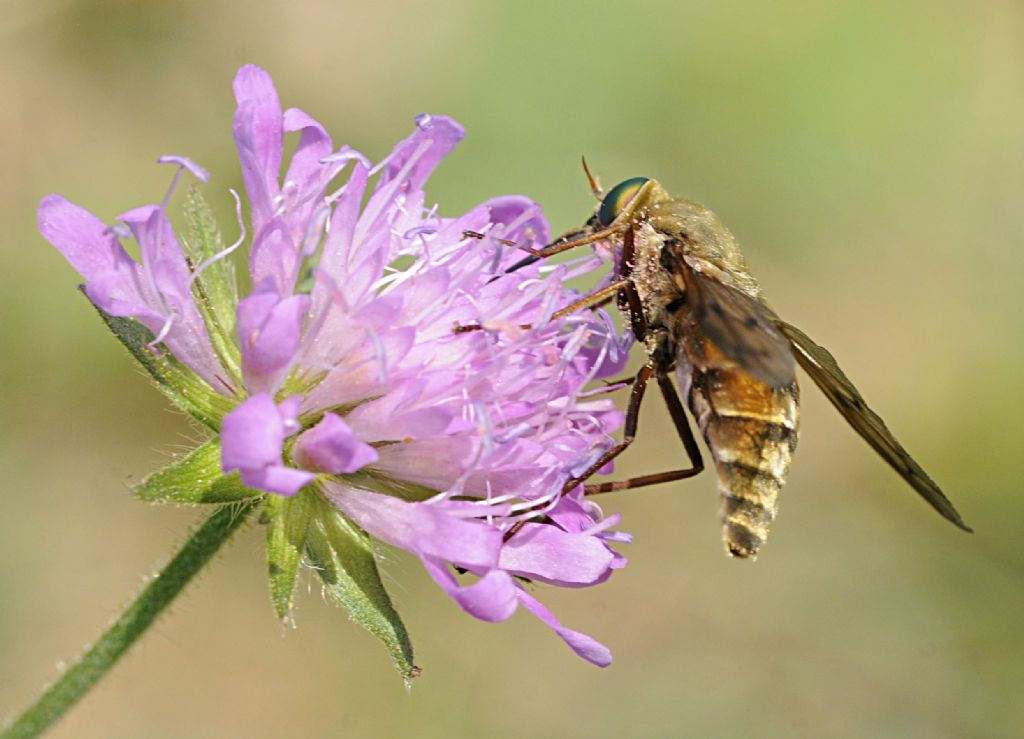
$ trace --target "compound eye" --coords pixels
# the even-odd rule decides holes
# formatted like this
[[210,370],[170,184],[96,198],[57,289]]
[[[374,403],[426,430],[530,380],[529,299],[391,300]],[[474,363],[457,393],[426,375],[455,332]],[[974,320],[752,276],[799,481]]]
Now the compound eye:
[[624,181],[612,188],[604,198],[598,211],[598,222],[603,227],[607,227],[615,220],[644,184],[648,182],[650,178],[640,177],[635,177]]

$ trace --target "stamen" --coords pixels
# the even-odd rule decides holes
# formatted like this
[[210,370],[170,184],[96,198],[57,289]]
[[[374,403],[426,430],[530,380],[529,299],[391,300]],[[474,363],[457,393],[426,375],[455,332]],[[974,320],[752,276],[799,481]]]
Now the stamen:
[[[319,163],[326,164],[336,163],[337,165],[323,177],[324,189],[343,171],[349,162],[356,161],[362,164],[366,169],[370,169],[371,161],[359,152],[346,145],[336,152],[320,159]],[[341,197],[346,190],[348,181],[332,193],[324,197],[324,205],[329,206]]]
[[495,443],[493,423],[487,408],[481,401],[475,401],[472,403],[474,410],[475,419],[477,422],[479,431],[483,439],[486,451],[490,452],[494,449]]
[[324,198],[325,204],[329,206],[334,204],[346,191],[349,183],[347,181],[346,183]]
[[561,299],[564,291],[561,276],[555,274],[560,270],[564,272],[560,264],[548,279],[546,289],[534,325],[541,325],[550,321],[552,315],[556,309],[554,304]]
[[283,185],[279,194],[273,198],[272,203],[273,209],[272,218],[281,216],[289,209],[288,204],[288,195],[298,189],[298,183],[292,180],[287,180]]
[[162,327],[154,339],[145,346],[151,351],[156,351],[156,346],[166,338],[175,320],[175,315],[172,311],[168,315]]
[[184,157],[169,155],[158,157],[158,163],[166,163],[178,165],[167,192],[161,203],[161,209],[166,211],[167,207],[179,181],[183,171],[187,169],[198,180],[204,183],[209,182],[209,175],[205,170]]
[[610,528],[618,525],[621,521],[621,513],[613,513],[595,524],[579,532],[583,535],[592,536],[605,531]]
[[324,164],[333,163],[339,163],[344,166],[351,161],[357,161],[369,170],[372,166],[371,161],[360,152],[345,145],[336,152],[322,158],[319,161]]
[[186,157],[171,155],[165,155],[158,158],[158,163],[164,163],[175,164],[188,170],[196,179],[205,184],[209,181],[210,177],[206,170]]
[[506,443],[522,436],[528,433],[533,429],[533,425],[523,422],[515,426],[496,438],[497,443]]
[[512,505],[513,511],[507,518],[511,522],[527,521],[544,516],[556,506],[562,494],[551,492],[540,497]]
[[242,206],[238,193],[233,189],[228,189],[235,201],[236,220],[240,229],[240,233],[239,237],[233,244],[203,261],[193,272],[187,286],[190,290],[192,285],[204,270],[214,263],[226,257],[235,251],[244,241],[247,234],[241,211]]
[[[327,290],[331,303],[339,306],[343,313],[347,313],[351,312],[351,307],[346,300],[343,292],[338,287],[336,282],[331,275],[318,268],[314,272],[314,280],[320,281]],[[327,314],[326,310],[321,313]]]
[[[365,227],[359,229],[358,236],[360,240],[365,231],[375,225],[385,204],[395,200],[397,191],[403,186],[405,180],[420,158],[431,148],[432,144],[431,140],[425,140],[414,150],[403,166],[387,184],[384,188],[379,190],[372,196],[359,221],[360,227],[366,221]],[[383,168],[391,157],[391,155],[371,170],[370,175],[375,174]]]
[[437,234],[437,229],[432,226],[422,225],[408,229],[402,236],[402,238],[407,240],[419,235],[428,234]]
[[118,222],[107,226],[105,232],[113,234],[118,238],[127,240],[133,238],[132,232],[129,227],[122,223]]
[[388,360],[384,345],[376,331],[372,329],[368,329],[367,334],[370,338],[374,346],[379,366],[379,380],[382,385],[387,385],[389,378]]
[[474,501],[475,503],[490,506],[503,505],[517,499],[517,496],[513,494],[506,494],[498,496],[492,495],[492,487],[490,482],[488,479],[487,486],[487,496],[486,500]]
[[327,234],[328,218],[331,212],[329,206],[325,203],[320,203],[314,210],[310,217],[300,251],[303,257],[310,257],[317,251],[323,238]]

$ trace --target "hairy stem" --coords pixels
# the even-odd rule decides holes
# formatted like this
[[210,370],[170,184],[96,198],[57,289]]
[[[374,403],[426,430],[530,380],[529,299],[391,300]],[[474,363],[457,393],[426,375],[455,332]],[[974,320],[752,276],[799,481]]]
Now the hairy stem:
[[241,504],[222,507],[208,518],[194,533],[175,556],[103,635],[95,642],[81,658],[44,692],[40,698],[0,734],[1,739],[21,739],[40,735],[54,724],[105,675],[222,546],[238,529],[256,505],[253,500]]

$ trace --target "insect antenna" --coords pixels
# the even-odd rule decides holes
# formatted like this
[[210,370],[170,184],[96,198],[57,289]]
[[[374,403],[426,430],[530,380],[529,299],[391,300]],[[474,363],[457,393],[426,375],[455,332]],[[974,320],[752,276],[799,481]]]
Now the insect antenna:
[[581,159],[583,168],[587,178],[592,193],[599,202],[603,201],[604,197],[604,192],[597,177],[593,176],[586,162],[585,156],[582,156]]

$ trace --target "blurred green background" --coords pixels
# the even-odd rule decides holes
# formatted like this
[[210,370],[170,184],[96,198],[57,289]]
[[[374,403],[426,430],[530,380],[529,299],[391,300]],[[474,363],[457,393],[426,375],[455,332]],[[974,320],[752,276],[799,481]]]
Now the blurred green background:
[[[75,274],[35,231],[39,197],[57,190],[106,218],[162,196],[171,171],[153,164],[161,153],[187,154],[215,174],[207,193],[227,214],[227,188],[240,182],[231,136],[231,78],[239,64],[256,61],[273,73],[285,105],[298,105],[325,123],[334,138],[379,159],[423,111],[449,113],[467,126],[470,135],[432,180],[427,194],[453,213],[498,193],[526,193],[544,204],[556,232],[580,224],[593,206],[577,161],[583,152],[608,185],[639,173],[658,178],[670,191],[708,203],[731,226],[777,310],[833,350],[849,374],[978,531],[969,537],[934,515],[850,430],[806,381],[801,445],[771,539],[757,563],[730,561],[721,550],[714,476],[606,498],[604,507],[624,514],[630,566],[596,590],[538,592],[566,623],[608,643],[616,658],[608,671],[589,667],[529,615],[488,626],[461,613],[407,556],[386,552],[385,575],[414,639],[423,675],[407,694],[379,645],[323,599],[311,577],[298,605],[299,628],[283,636],[268,601],[260,530],[247,529],[105,682],[65,719],[54,737],[513,736],[1007,737],[1021,735],[1024,603],[1022,338],[1024,214],[1024,7],[1018,2],[704,2],[626,3],[75,2],[7,0],[0,15],[0,278],[1,402],[0,715],[14,714],[100,631],[183,539],[197,512],[145,506],[129,497],[128,485],[190,445],[196,431],[147,384],[75,289]],[[684,457],[656,398],[643,413],[640,444],[619,465],[623,476],[675,466]]]

